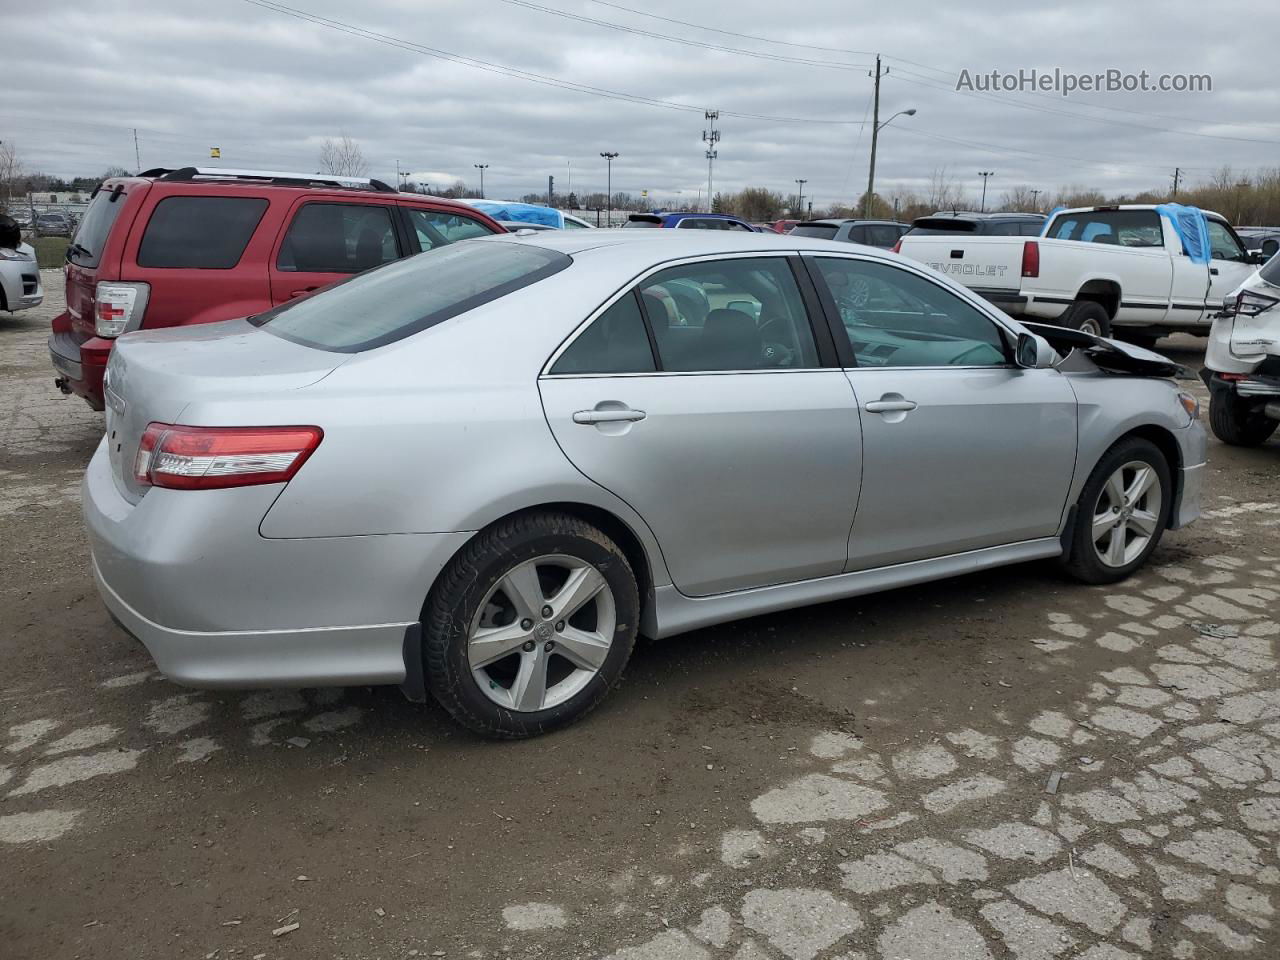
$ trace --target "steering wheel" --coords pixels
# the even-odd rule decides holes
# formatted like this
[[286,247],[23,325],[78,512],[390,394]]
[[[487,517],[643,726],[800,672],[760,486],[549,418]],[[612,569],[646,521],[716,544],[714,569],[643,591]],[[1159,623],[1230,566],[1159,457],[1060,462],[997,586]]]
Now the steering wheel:
[[763,341],[761,352],[761,364],[765,367],[786,367],[790,366],[794,356],[794,351],[785,345],[774,341]]

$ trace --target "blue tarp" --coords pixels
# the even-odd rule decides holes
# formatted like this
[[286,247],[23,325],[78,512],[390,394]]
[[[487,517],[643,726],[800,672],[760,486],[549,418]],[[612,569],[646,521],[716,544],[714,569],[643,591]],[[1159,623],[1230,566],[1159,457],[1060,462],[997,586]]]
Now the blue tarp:
[[1198,264],[1209,264],[1211,257],[1211,243],[1209,238],[1206,220],[1203,213],[1199,208],[1175,203],[1157,205],[1156,210],[1172,222],[1185,252],[1191,261]]
[[530,223],[543,225],[558,229],[563,229],[563,218],[560,211],[549,207],[519,202],[509,202],[478,200],[471,200],[470,204],[498,221]]

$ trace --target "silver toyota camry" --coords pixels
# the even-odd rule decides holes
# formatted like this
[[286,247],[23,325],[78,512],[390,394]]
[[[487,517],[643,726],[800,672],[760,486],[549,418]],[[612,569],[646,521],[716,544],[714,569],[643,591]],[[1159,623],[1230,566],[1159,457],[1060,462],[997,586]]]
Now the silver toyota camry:
[[1024,561],[1059,557],[1067,573],[1088,584],[1120,580],[1144,563],[1165,531],[1197,518],[1206,446],[1194,399],[1178,390],[1175,367],[1157,354],[1072,331],[1019,324],[944,277],[885,251],[801,237],[720,232],[606,230],[484,238],[394,262],[254,318],[122,337],[107,369],[107,431],[86,472],[83,501],[98,585],[107,607],[175,682],[210,688],[398,683],[413,699],[432,694],[463,724],[489,735],[520,738],[581,718],[618,682],[638,633],[659,638],[728,620]]

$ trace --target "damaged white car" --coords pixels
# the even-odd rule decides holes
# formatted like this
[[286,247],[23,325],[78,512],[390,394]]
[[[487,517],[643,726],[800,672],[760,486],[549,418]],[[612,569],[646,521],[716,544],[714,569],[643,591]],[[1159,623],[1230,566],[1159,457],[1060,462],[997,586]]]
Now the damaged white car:
[[1210,423],[1214,434],[1224,443],[1241,446],[1255,446],[1266,442],[1280,425],[1280,308],[1280,256],[1275,256],[1246,280],[1223,304],[1223,310],[1214,321],[1206,354],[1206,365],[1200,374],[1211,392]]

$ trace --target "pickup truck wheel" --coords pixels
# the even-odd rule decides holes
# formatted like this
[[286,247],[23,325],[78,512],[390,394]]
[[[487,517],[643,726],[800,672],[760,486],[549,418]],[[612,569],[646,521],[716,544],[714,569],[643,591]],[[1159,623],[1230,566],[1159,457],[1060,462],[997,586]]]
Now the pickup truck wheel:
[[1211,398],[1209,416],[1211,429],[1215,436],[1224,443],[1237,446],[1256,446],[1265,442],[1275,431],[1280,422],[1254,412],[1230,395],[1218,398]]
[[1062,560],[1065,571],[1076,579],[1089,584],[1113,583],[1126,578],[1146,562],[1164,532],[1172,506],[1172,484],[1170,468],[1162,452],[1151,441],[1130,436],[1118,442],[1102,456],[1083,488],[1075,510],[1070,550]]
[[1111,323],[1107,311],[1098,303],[1091,301],[1076,301],[1057,322],[1060,326],[1102,337],[1109,337],[1111,333]]

